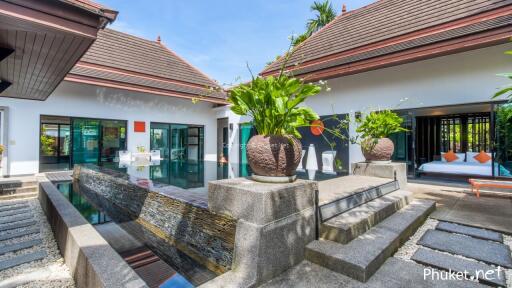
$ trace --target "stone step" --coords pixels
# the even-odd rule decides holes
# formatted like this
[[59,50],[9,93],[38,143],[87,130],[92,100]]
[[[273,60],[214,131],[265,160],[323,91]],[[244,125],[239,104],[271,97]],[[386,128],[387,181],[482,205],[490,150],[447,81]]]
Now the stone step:
[[417,229],[426,219],[431,212],[435,209],[435,202],[427,200],[414,200],[411,204],[400,210],[363,234],[353,240],[347,244],[342,244],[326,240],[320,240],[314,241],[307,245],[305,253],[306,259],[314,263],[322,266],[360,281],[365,282],[375,273],[384,262],[398,250],[399,246],[405,242]]
[[11,211],[15,211],[17,210],[30,208],[28,204],[15,204],[17,205],[13,205],[7,206],[9,205],[5,205],[1,207],[0,208],[0,213],[2,212]]
[[33,215],[31,214],[26,214],[24,215],[19,215],[15,216],[5,217],[0,218],[0,225],[14,223],[21,221],[30,220],[28,219],[33,219]]
[[1,246],[0,247],[0,255],[6,254],[7,253],[14,252],[25,249],[30,248],[37,245],[41,245],[42,244],[42,240],[41,238],[37,238],[35,239],[29,240],[17,243]]
[[389,182],[360,191],[356,191],[352,193],[349,192],[347,196],[335,199],[327,203],[320,203],[319,208],[319,214],[321,222],[327,221],[332,218],[361,205],[392,192],[399,190],[399,185],[397,181],[389,181]]
[[483,240],[471,237],[447,232],[429,229],[416,244],[433,249],[481,261],[489,264],[498,265],[503,267],[512,268],[512,259],[509,247],[501,243]]
[[21,193],[33,193],[38,192],[38,186],[34,186],[19,187],[13,188],[9,188],[0,190],[0,195],[9,195]]
[[37,233],[41,232],[40,231],[40,229],[36,227],[34,227],[29,229],[13,232],[0,234],[0,241],[2,241],[9,240],[14,238],[21,237]]
[[34,252],[21,255],[18,255],[12,258],[6,260],[0,261],[0,271],[4,270],[20,265],[27,263],[44,259],[47,255],[46,251],[38,251]]
[[453,233],[461,234],[481,239],[486,240],[494,241],[503,243],[503,235],[500,233],[484,229],[471,227],[469,226],[446,222],[440,221],[436,227],[436,231],[437,230]]
[[479,279],[480,282],[493,286],[504,287],[506,286],[505,271],[502,269],[499,270],[495,267],[478,262],[469,260],[433,250],[423,248],[419,248],[414,254],[411,259],[420,264],[447,271],[450,271],[466,273],[467,277],[473,277],[473,279]]
[[10,210],[2,212],[0,212],[0,219],[4,217],[19,215],[20,215],[31,212],[31,210],[27,208],[23,208],[25,209],[18,209]]
[[30,220],[32,221],[26,221],[9,224],[1,225],[0,228],[0,232],[2,232],[17,229],[31,226],[36,224],[37,222],[34,220]]
[[34,197],[38,195],[38,194],[37,190],[36,192],[31,192],[19,193],[4,195],[0,195],[0,201],[4,200],[23,199],[25,198]]
[[321,224],[320,229],[320,238],[344,244],[349,242],[365,232],[396,212],[409,204],[413,199],[412,193],[408,191],[399,190],[390,193],[339,215]]

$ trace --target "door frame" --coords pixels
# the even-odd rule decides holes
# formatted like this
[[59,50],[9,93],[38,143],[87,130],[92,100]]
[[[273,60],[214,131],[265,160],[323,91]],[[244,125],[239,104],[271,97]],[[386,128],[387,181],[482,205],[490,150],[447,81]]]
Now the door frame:
[[9,163],[9,147],[8,143],[9,119],[8,114],[9,116],[9,107],[5,106],[0,106],[0,142],[5,148],[5,152],[4,150],[3,155],[2,162],[0,168],[0,177],[7,176],[9,175],[10,166]]

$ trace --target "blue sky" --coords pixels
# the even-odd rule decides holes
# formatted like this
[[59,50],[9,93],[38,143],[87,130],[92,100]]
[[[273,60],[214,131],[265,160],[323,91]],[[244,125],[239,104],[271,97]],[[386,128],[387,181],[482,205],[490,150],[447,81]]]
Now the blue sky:
[[[306,21],[314,15],[308,10],[313,0],[197,0],[154,0],[150,1],[118,0],[97,0],[101,3],[120,12],[118,18],[111,28],[153,40],[160,35],[164,44],[186,59],[211,77],[226,85],[233,83],[238,79],[246,80],[251,78],[246,66],[247,62],[255,74],[261,71],[266,64],[288,48],[290,35],[303,33]],[[330,1],[339,13],[344,2],[349,10],[355,9],[373,2],[373,0],[344,0],[342,2]]]

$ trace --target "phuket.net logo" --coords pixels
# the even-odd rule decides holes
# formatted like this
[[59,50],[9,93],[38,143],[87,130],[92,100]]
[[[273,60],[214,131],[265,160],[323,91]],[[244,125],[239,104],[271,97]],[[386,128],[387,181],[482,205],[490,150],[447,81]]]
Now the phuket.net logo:
[[487,270],[483,269],[468,270],[460,271],[455,271],[450,269],[446,271],[444,270],[438,270],[431,268],[425,268],[423,274],[424,281],[428,279],[433,280],[447,281],[456,280],[461,280],[477,281],[477,279],[490,281],[503,278],[501,273],[505,272],[499,265],[496,269],[491,269]]

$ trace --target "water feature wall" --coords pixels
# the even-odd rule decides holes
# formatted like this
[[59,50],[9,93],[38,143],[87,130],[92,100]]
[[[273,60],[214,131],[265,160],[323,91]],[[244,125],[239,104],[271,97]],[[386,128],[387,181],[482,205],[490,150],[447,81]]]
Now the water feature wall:
[[[73,179],[74,185],[96,205],[108,206],[110,207],[99,207],[110,217],[128,229],[138,229],[137,234],[145,237],[145,242],[157,249],[162,250],[162,245],[173,248],[160,251],[163,257],[171,258],[172,262],[178,263],[189,257],[219,275],[231,269],[233,255],[236,225],[236,220],[228,216],[210,212],[208,208],[188,203],[154,191],[144,185],[133,183],[127,174],[91,165],[78,165],[74,167]],[[129,226],[130,221],[139,224]],[[187,257],[182,257],[184,253]]]

